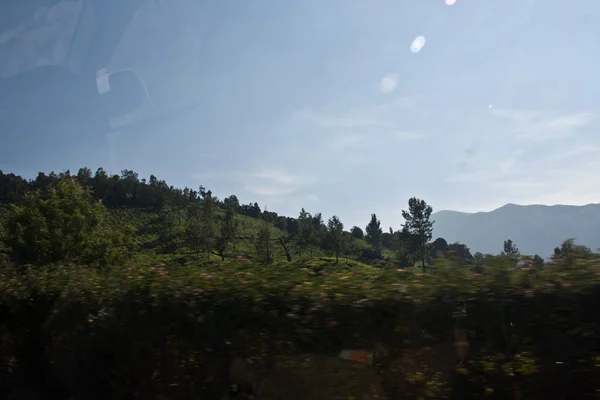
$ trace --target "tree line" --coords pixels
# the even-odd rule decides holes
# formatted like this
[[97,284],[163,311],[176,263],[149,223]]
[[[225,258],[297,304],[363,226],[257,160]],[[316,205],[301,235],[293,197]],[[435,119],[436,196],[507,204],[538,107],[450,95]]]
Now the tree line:
[[[321,213],[310,214],[303,207],[296,218],[284,216],[260,208],[257,203],[242,205],[234,194],[221,200],[203,187],[178,189],[151,175],[148,181],[131,170],[123,170],[120,175],[110,175],[100,167],[93,175],[89,168],[83,167],[74,176],[69,172],[47,174],[40,172],[35,179],[27,180],[17,175],[0,173],[0,204],[12,205],[5,223],[3,243],[14,259],[20,262],[52,262],[64,259],[78,259],[113,260],[137,250],[134,238],[136,229],[129,224],[110,230],[104,223],[107,210],[126,208],[149,210],[156,214],[159,240],[165,252],[176,252],[183,248],[197,255],[217,255],[223,260],[236,254],[241,239],[239,214],[260,220],[260,228],[250,239],[257,258],[267,264],[273,261],[276,247],[282,251],[287,260],[324,253],[338,258],[345,256],[373,264],[389,262],[402,267],[418,265],[425,271],[432,259],[448,256],[458,259],[462,264],[481,268],[491,255],[472,254],[466,244],[446,242],[442,237],[431,242],[433,230],[432,209],[423,199],[409,198],[407,209],[402,211],[404,222],[398,230],[391,228],[385,233],[375,212],[364,230],[356,225],[346,231],[341,219],[335,215],[325,221]],[[592,252],[585,248],[568,241],[555,249],[555,257],[564,257],[570,252]],[[521,257],[519,250],[511,240],[506,240],[501,254],[518,264]],[[535,266],[543,266],[544,260],[536,254],[532,261]],[[273,227],[280,229],[276,235]]]

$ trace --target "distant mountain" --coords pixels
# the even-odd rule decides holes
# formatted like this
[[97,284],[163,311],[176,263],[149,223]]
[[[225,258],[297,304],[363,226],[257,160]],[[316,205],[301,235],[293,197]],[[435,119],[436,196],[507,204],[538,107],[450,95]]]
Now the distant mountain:
[[508,204],[490,212],[467,213],[452,211],[440,211],[433,214],[432,219],[435,220],[433,238],[443,237],[449,243],[458,241],[465,244],[471,249],[471,253],[479,252],[497,254],[503,250],[503,241],[511,238],[523,254],[538,254],[544,258],[548,257],[553,253],[553,249],[567,239],[574,238],[577,244],[585,245],[594,250],[600,248],[600,204],[593,204],[582,206],[573,206],[557,205],[553,206],[535,205],[524,206],[513,204]]

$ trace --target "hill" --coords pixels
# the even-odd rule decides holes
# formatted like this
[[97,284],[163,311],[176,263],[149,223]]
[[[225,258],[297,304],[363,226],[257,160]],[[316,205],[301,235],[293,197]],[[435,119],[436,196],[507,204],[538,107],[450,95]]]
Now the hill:
[[442,237],[450,243],[456,241],[467,244],[473,253],[478,252],[496,254],[502,251],[503,241],[509,239],[514,241],[523,254],[538,254],[544,257],[550,256],[557,245],[567,238],[574,238],[578,244],[585,245],[593,249],[600,248],[600,237],[596,234],[600,229],[600,204],[593,204],[582,206],[557,205],[553,206],[537,205],[525,205],[508,204],[490,212],[467,213],[452,211],[440,211],[433,214],[434,223],[434,237]]

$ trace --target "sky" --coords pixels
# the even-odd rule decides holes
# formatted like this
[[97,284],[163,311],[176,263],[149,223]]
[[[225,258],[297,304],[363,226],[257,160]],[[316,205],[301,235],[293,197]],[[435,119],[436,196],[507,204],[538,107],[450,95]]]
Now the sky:
[[[40,170],[75,170],[83,164],[95,170],[100,165],[112,173],[131,168],[146,177],[153,174],[175,186],[206,187],[222,198],[235,193],[243,203],[253,202],[283,215],[296,216],[302,207],[327,218],[336,213],[347,227],[364,226],[375,212],[384,226],[399,229],[410,196],[425,199],[435,210],[489,211],[506,204],[600,204],[600,165],[599,104],[600,4],[595,0],[399,0],[207,1],[180,0],[172,2],[155,1],[138,12],[107,71],[133,67],[145,82],[150,97],[147,104],[135,114],[112,122],[115,129],[91,140],[84,134],[77,140],[67,141],[56,151],[32,143],[25,153],[2,154],[0,168],[33,177]],[[120,124],[165,112],[173,114],[170,119],[129,130]],[[19,139],[0,139],[8,145]]]

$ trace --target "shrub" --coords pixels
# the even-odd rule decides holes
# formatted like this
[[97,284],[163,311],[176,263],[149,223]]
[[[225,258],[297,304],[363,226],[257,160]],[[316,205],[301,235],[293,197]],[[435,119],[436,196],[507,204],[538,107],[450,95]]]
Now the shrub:
[[[198,266],[140,265],[132,264],[103,272],[73,265],[27,268],[16,275],[5,269],[0,277],[0,378],[48,392],[54,390],[75,398],[217,398],[227,388],[229,363],[236,354],[267,368],[276,356],[311,353],[334,356],[343,348],[381,348],[386,355],[378,360],[380,376],[390,398],[439,398],[453,393],[461,398],[478,398],[490,393],[499,398],[513,397],[516,390],[522,398],[584,398],[598,387],[600,323],[595,312],[600,306],[600,264],[593,260],[572,260],[568,270],[557,264],[541,272],[534,269],[517,271],[500,260],[487,266],[486,272],[478,275],[444,261],[436,263],[428,274],[372,268],[355,263],[336,271],[327,258],[325,268],[299,263],[263,267],[247,262]],[[454,348],[455,330],[469,344],[465,360],[457,360]]]

